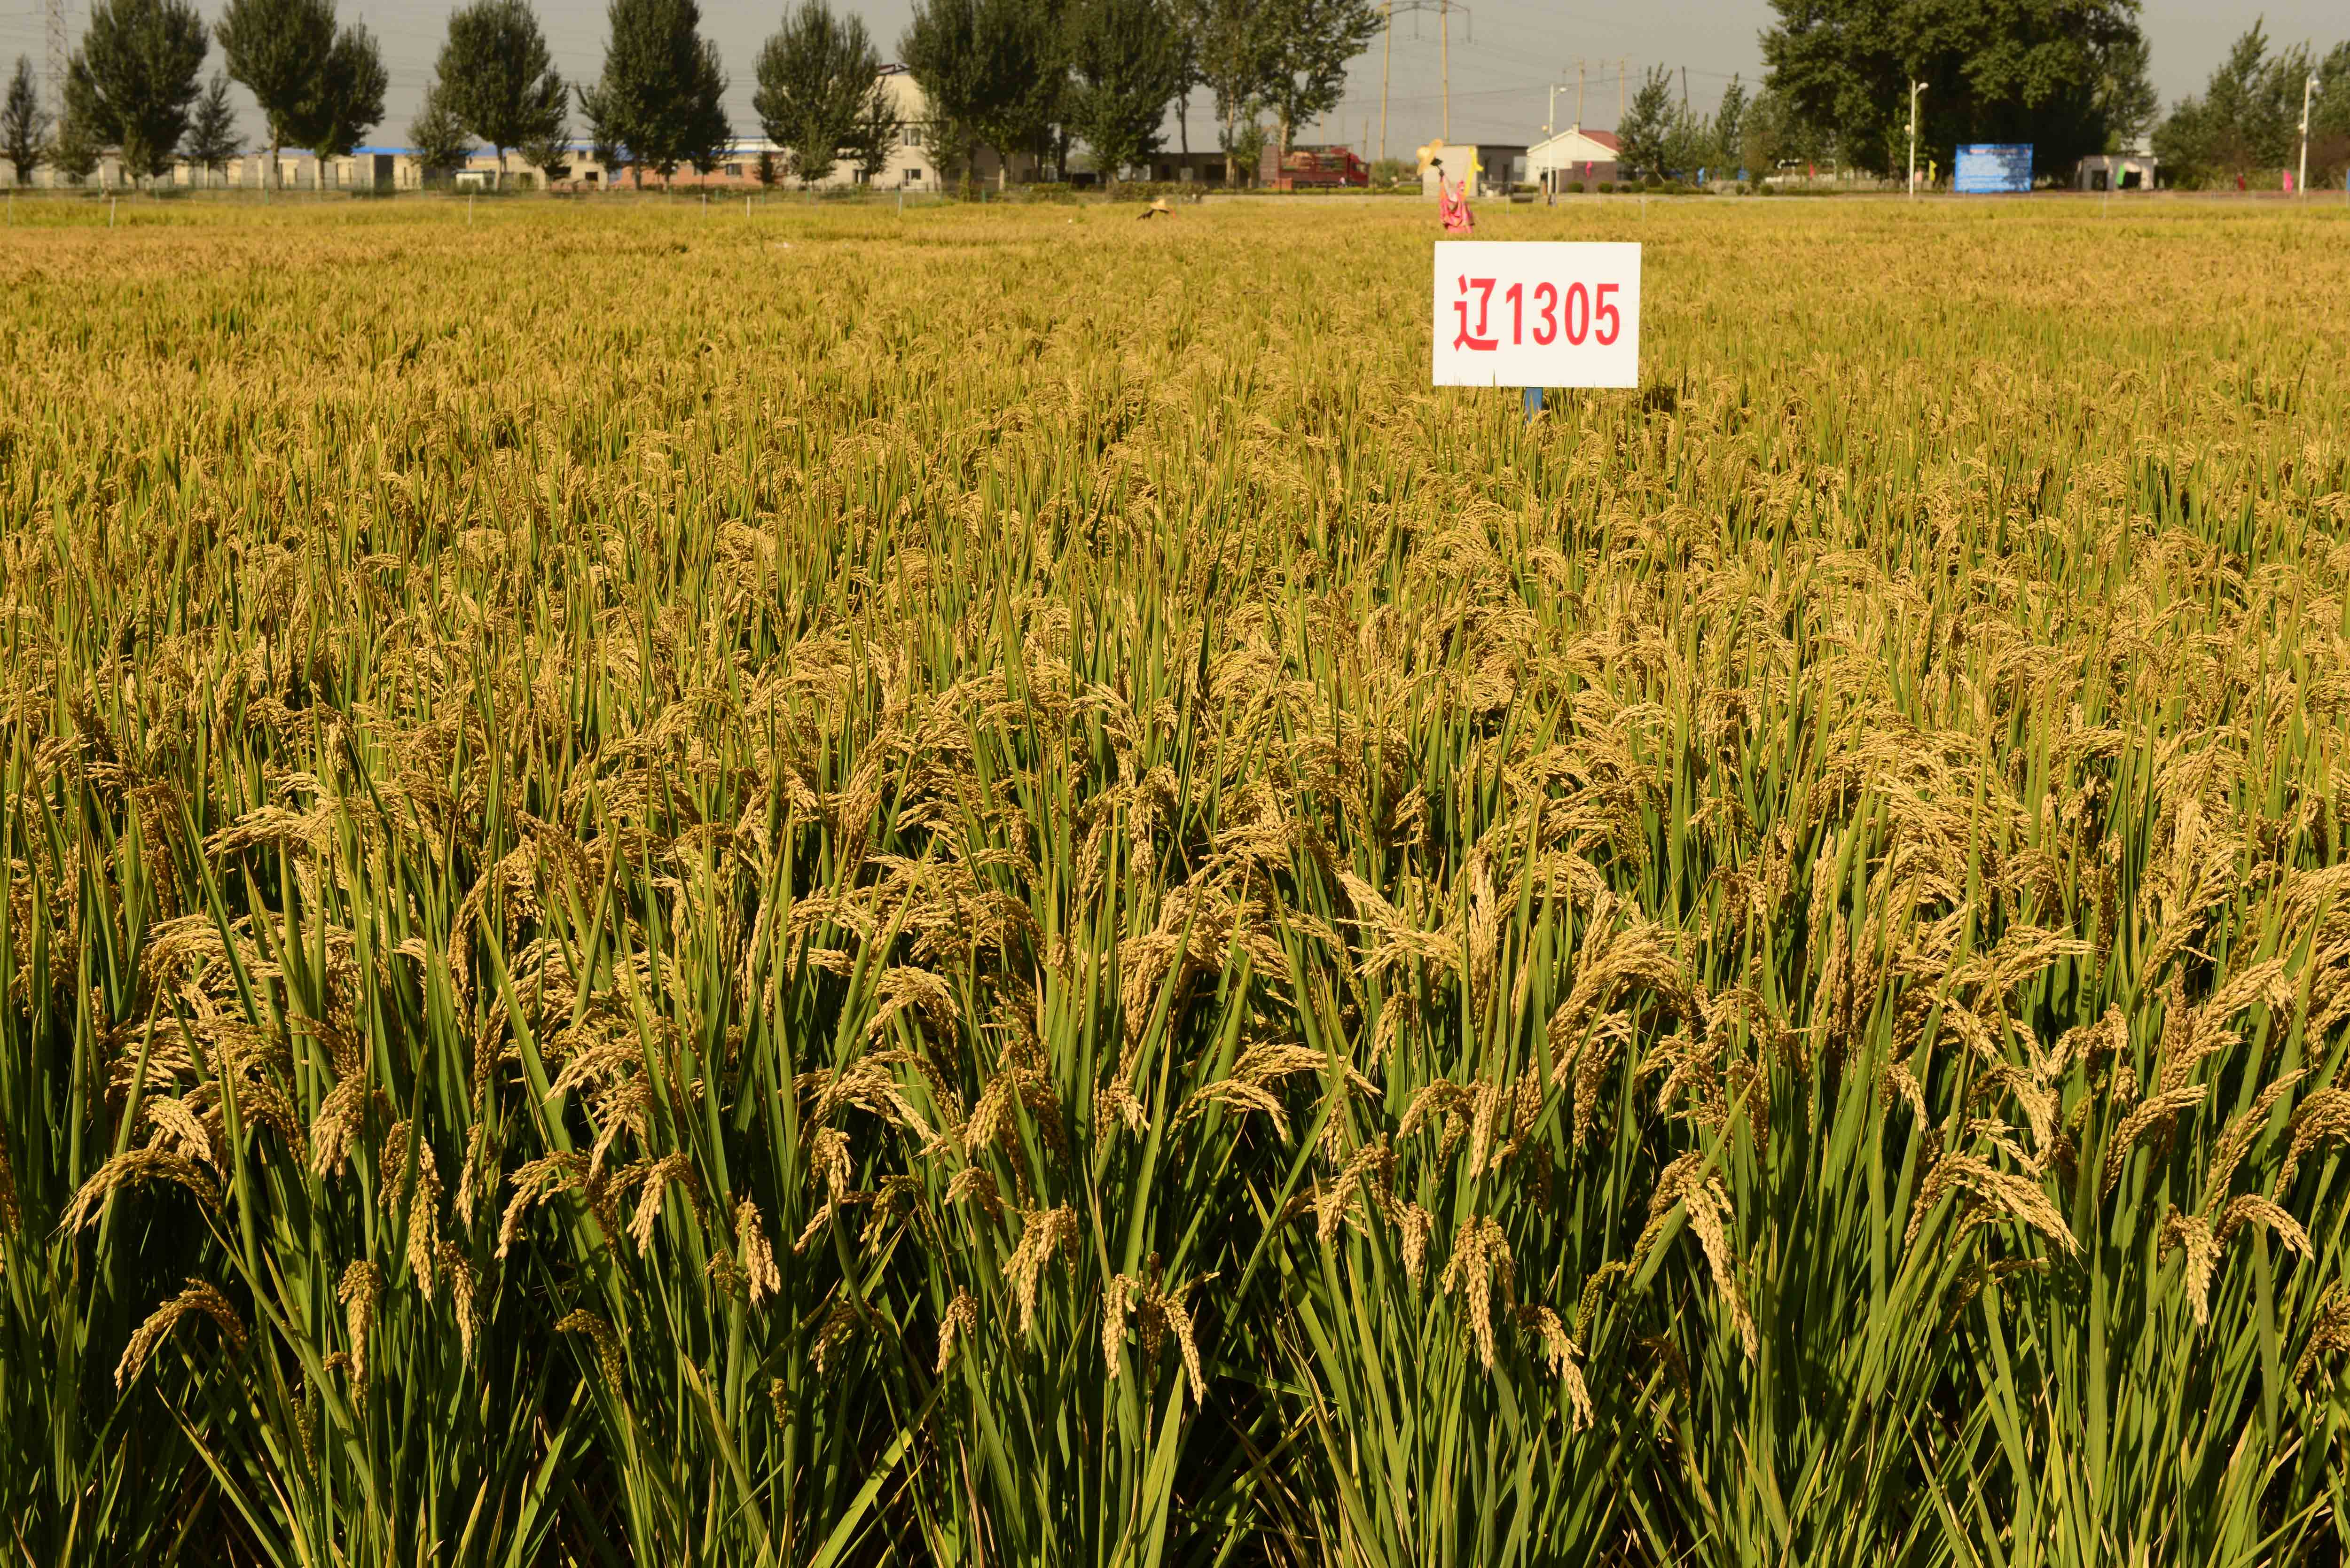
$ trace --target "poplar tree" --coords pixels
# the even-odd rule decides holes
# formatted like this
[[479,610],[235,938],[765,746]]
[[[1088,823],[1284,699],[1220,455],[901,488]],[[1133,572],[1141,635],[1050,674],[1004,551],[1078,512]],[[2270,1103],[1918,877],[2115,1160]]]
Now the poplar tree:
[[451,105],[442,84],[436,81],[426,88],[418,113],[411,121],[408,135],[421,168],[427,176],[461,168],[474,146],[461,119]]
[[270,184],[280,185],[280,154],[285,145],[306,147],[324,157],[348,153],[362,135],[381,119],[388,78],[375,40],[362,25],[338,27],[334,0],[229,0],[214,30],[227,60],[228,75],[251,91],[263,112],[270,152]]
[[917,0],[911,21],[899,41],[899,54],[925,96],[928,104],[930,152],[941,171],[958,173],[967,194],[971,184],[971,171],[996,87],[993,64],[984,42],[980,0]]
[[629,156],[621,137],[618,118],[601,84],[577,86],[574,91],[584,120],[591,159],[602,169],[608,184],[618,178]]
[[67,118],[93,143],[115,147],[134,179],[168,173],[175,149],[187,126],[190,107],[199,94],[198,77],[208,45],[205,26],[193,7],[182,0],[98,0],[80,46],[68,63],[65,87]]
[[317,76],[312,96],[292,121],[298,144],[322,159],[347,155],[382,117],[389,77],[374,37],[363,26],[355,24],[339,29]]
[[1008,180],[1010,155],[1017,150],[1044,155],[1066,116],[1068,71],[1063,8],[1057,0],[918,0],[912,20],[899,45],[900,57],[921,87],[934,114],[933,130],[941,164],[960,164],[967,190],[971,161],[981,144],[994,147],[1003,161],[999,182]]
[[608,13],[610,33],[598,97],[607,130],[625,144],[638,168],[651,167],[667,180],[682,162],[706,170],[723,151],[730,134],[722,102],[727,81],[715,47],[699,36],[700,11],[693,0],[612,0]]
[[543,30],[528,0],[479,0],[451,14],[435,69],[443,102],[470,132],[491,146],[497,159],[499,186],[503,186],[507,149],[561,140],[566,127],[568,88],[555,68]]
[[0,102],[0,155],[9,159],[15,183],[28,186],[34,168],[41,161],[49,126],[49,116],[41,107],[36,76],[29,57],[18,56],[4,100]]
[[1385,22],[1381,9],[1373,0],[1258,0],[1264,13],[1260,24],[1267,37],[1266,57],[1257,96],[1277,121],[1280,149],[1286,155],[1297,127],[1330,111],[1344,99],[1348,65],[1378,37]]
[[209,173],[222,172],[238,150],[241,140],[224,72],[216,70],[191,111],[181,151],[188,161]]
[[1070,19],[1070,126],[1094,153],[1107,179],[1115,179],[1118,170],[1140,161],[1159,150],[1167,107],[1182,88],[1188,67],[1180,26],[1167,0],[1077,0]]
[[863,168],[869,145],[890,121],[880,84],[879,54],[859,17],[836,16],[825,0],[804,0],[780,30],[767,39],[758,57],[754,107],[766,137],[786,151],[791,172],[806,186],[826,180],[845,151]]

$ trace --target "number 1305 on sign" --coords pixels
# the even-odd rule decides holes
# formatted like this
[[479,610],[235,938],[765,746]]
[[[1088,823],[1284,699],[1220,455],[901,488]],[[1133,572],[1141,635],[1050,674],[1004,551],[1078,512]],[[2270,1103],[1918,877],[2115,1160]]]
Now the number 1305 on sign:
[[1639,244],[1617,243],[1449,242],[1434,245],[1433,385],[1635,388],[1638,380]]

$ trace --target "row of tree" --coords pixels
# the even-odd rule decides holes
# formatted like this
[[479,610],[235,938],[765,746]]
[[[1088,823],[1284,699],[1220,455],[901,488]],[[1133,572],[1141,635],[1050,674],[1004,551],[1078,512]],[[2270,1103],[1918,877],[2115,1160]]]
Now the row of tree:
[[[333,0],[231,0],[210,29],[186,0],[98,0],[79,47],[68,62],[62,114],[53,119],[38,99],[29,60],[19,57],[0,110],[0,148],[23,182],[36,163],[47,163],[73,180],[86,178],[106,151],[114,151],[135,178],[163,174],[179,156],[217,169],[236,151],[237,134],[227,84],[234,79],[249,89],[264,114],[273,153],[290,144],[330,156],[345,153],[380,119],[387,78],[377,43],[362,25],[339,23]],[[225,60],[208,86],[200,86],[201,70],[214,41]]]
[[1186,152],[1191,95],[1202,91],[1211,99],[1222,149],[1243,168],[1253,166],[1266,139],[1286,152],[1298,128],[1335,108],[1344,95],[1347,66],[1378,34],[1384,20],[1378,0],[919,0],[899,54],[929,98],[936,156],[944,169],[968,171],[979,147],[1034,157],[1040,165],[1065,169],[1070,144],[1082,141],[1107,173],[1143,161],[1161,149],[1168,109],[1175,105]]
[[1732,78],[1713,116],[1690,111],[1684,90],[1677,97],[1671,71],[1659,67],[1651,70],[1631,99],[1617,129],[1619,167],[1627,174],[1665,176],[1707,170],[1716,174],[1731,170],[1768,171],[1781,157],[1804,155],[1814,151],[1803,127],[1791,122],[1783,99],[1768,91],[1750,94],[1740,78]]
[[650,168],[665,178],[687,163],[707,172],[724,155],[733,137],[723,102],[728,81],[714,44],[702,36],[696,0],[611,0],[604,70],[593,84],[567,84],[555,67],[543,28],[528,0],[479,0],[452,13],[421,109],[410,126],[410,140],[428,170],[461,165],[479,143],[493,149],[503,184],[508,151],[519,151],[525,161],[558,178],[569,161],[570,114],[576,98],[593,157],[609,170]]
[[2334,184],[2350,169],[2350,42],[2339,43],[2321,58],[2298,44],[2272,54],[2263,26],[2258,21],[2237,40],[2201,93],[2181,100],[2154,133],[2153,145],[2168,177],[2183,185],[2220,183],[2298,166],[2304,99],[2309,108],[2309,171],[2313,180]]
[[[1973,142],[2032,143],[2039,168],[2060,170],[2088,155],[2126,151],[2150,136],[2167,182],[2194,186],[2291,166],[2297,160],[2304,83],[2312,81],[2311,172],[2337,178],[2350,160],[2350,43],[2317,58],[2301,46],[2273,52],[2258,21],[2238,40],[2201,95],[2182,99],[2166,118],[2150,78],[2137,0],[1772,0],[1779,21],[1762,36],[1767,90],[1745,105],[1739,163],[1760,170],[1781,157],[1828,157],[1886,175],[1902,171],[1908,156],[1911,84],[1923,84],[1918,98],[1917,155],[1949,167],[1958,145]],[[1709,129],[1673,110],[1654,77],[1624,126],[1627,160],[1646,169],[1690,166],[1704,161],[1668,146]]]
[[[900,55],[928,99],[929,156],[945,173],[969,173],[982,147],[1061,171],[1078,142],[1111,174],[1159,151],[1170,106],[1181,106],[1186,146],[1191,95],[1211,97],[1223,148],[1246,168],[1270,138],[1286,151],[1297,128],[1336,106],[1348,67],[1383,25],[1379,0],[919,0]],[[338,24],[333,0],[233,0],[210,33],[187,0],[99,0],[68,76],[65,113],[52,127],[22,58],[0,115],[0,145],[23,180],[41,161],[78,181],[110,149],[136,178],[163,174],[176,156],[219,169],[237,149],[228,81],[244,84],[262,109],[273,154],[289,145],[328,157],[348,153],[381,117],[386,76],[375,42],[363,26]],[[503,181],[510,151],[550,172],[565,168],[575,109],[597,162],[668,176],[683,164],[707,171],[724,155],[733,135],[723,105],[728,78],[693,0],[610,0],[605,67],[594,83],[566,83],[529,0],[478,0],[453,12],[410,139],[429,168],[454,167],[482,143],[494,150]],[[834,13],[827,0],[802,0],[757,56],[754,111],[767,137],[786,151],[778,175],[821,182],[843,161],[879,173],[901,131],[877,49],[860,18]],[[207,88],[198,79],[213,41],[227,58]]]
[[[594,83],[567,84],[555,68],[543,29],[527,0],[479,0],[454,13],[410,139],[428,169],[454,166],[480,143],[494,150],[502,182],[510,149],[556,179],[568,168],[573,104],[583,118],[589,155],[609,173],[652,171],[665,179],[688,164],[706,174],[726,155],[733,137],[723,102],[729,83],[715,46],[702,35],[695,0],[611,0],[604,69]],[[882,83],[880,59],[860,19],[836,16],[822,0],[805,0],[760,50],[754,109],[767,137],[787,151],[785,169],[763,156],[762,174],[772,181],[787,171],[810,183],[826,179],[845,155],[870,174],[884,167],[899,126]]]
[[2031,143],[2041,167],[2064,166],[2085,155],[2118,149],[2151,126],[2159,106],[2147,72],[2148,50],[2137,21],[2137,0],[1773,0],[1780,22],[1762,36],[1768,91],[1780,100],[1792,129],[1846,163],[1888,175],[1903,170],[1908,155],[1911,87],[1918,83],[1918,155],[1949,167],[1958,145],[1975,142]]

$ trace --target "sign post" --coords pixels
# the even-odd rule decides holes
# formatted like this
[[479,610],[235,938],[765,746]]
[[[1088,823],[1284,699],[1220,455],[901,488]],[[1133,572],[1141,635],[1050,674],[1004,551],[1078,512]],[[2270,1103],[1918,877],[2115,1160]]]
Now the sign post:
[[1438,386],[1522,386],[1527,420],[1541,410],[1544,390],[1551,387],[1632,388],[1638,387],[1641,246],[1636,243],[1459,241],[1434,245],[1431,384]]
[[1959,194],[2028,194],[2032,189],[2033,170],[2033,144],[1966,144],[1959,147],[1952,190]]

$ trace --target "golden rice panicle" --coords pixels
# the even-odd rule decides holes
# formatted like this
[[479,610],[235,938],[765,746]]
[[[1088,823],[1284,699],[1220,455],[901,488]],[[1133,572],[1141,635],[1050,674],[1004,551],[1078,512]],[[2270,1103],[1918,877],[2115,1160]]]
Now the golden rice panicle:
[[1074,1207],[1065,1204],[1049,1210],[1033,1211],[1024,1217],[1018,1242],[1003,1270],[1013,1288],[1019,1315],[1019,1331],[1024,1337],[1031,1334],[1044,1272],[1056,1252],[1075,1244],[1078,1232],[1078,1216]]
[[619,1338],[605,1317],[586,1308],[577,1308],[567,1314],[554,1325],[558,1333],[587,1334],[595,1347],[599,1370],[607,1389],[618,1397],[624,1389],[625,1356]]
[[132,1335],[114,1372],[115,1386],[120,1390],[138,1376],[156,1345],[168,1336],[182,1319],[193,1314],[209,1318],[216,1324],[232,1355],[242,1353],[247,1340],[244,1324],[228,1300],[210,1282],[192,1279],[182,1292],[148,1315]]
[[369,1348],[383,1281],[382,1270],[370,1260],[354,1260],[345,1270],[337,1289],[337,1298],[343,1306],[349,1348],[347,1353],[347,1366],[356,1397],[363,1397],[369,1382]]
[[62,1218],[61,1230],[75,1231],[94,1223],[103,1211],[108,1199],[119,1192],[160,1182],[181,1187],[207,1207],[217,1206],[221,1195],[210,1177],[185,1157],[162,1147],[149,1146],[126,1150],[109,1158],[78,1189]]
[[941,1318],[939,1335],[939,1348],[933,1371],[937,1376],[943,1376],[951,1362],[958,1341],[970,1339],[977,1331],[979,1308],[977,1299],[967,1291],[958,1290]]
[[783,1290],[783,1282],[772,1247],[766,1238],[755,1201],[747,1196],[738,1202],[736,1220],[736,1241],[743,1274],[747,1282],[750,1303],[755,1308]]

